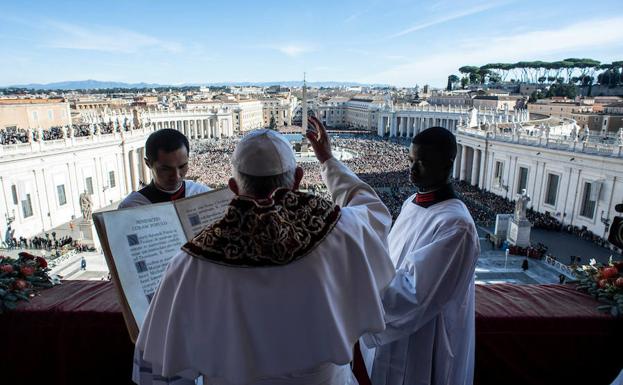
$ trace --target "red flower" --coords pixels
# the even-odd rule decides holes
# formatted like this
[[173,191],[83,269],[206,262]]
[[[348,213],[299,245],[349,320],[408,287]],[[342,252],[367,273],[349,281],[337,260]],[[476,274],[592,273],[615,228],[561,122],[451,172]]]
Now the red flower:
[[22,279],[18,279],[14,281],[13,285],[15,289],[19,290],[23,290],[27,288],[28,287],[28,283],[24,280]]
[[605,267],[602,272],[602,276],[606,279],[608,279],[616,277],[618,274],[618,269],[614,267]]
[[14,271],[13,266],[9,264],[4,264],[0,266],[0,271],[4,273],[10,273]]
[[46,259],[42,257],[36,257],[36,261],[38,264],[40,268],[45,269],[48,265]]
[[601,279],[600,281],[599,279],[598,286],[601,288],[605,288],[608,284],[608,280],[606,279]]
[[623,277],[620,277],[616,279],[615,283],[614,283],[616,287],[623,288]]
[[20,255],[18,256],[25,260],[34,260],[35,258],[35,256],[27,252],[21,252],[17,254]]
[[35,270],[35,268],[31,266],[22,266],[20,270],[21,274],[25,276],[30,276],[34,274]]

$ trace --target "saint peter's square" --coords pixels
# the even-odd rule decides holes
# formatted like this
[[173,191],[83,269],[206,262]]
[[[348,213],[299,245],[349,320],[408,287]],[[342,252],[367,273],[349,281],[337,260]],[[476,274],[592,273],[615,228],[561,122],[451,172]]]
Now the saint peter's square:
[[[474,35],[473,42],[482,48],[482,58],[472,53],[473,43],[456,38],[456,52],[430,47],[431,58],[420,50],[433,38],[428,32],[446,27],[460,35],[460,25],[476,25],[472,17],[498,23],[486,14],[499,11],[498,20],[515,20],[512,6],[474,3],[461,12],[440,1],[428,6],[394,5],[412,9],[416,22],[394,29],[380,25],[378,41],[367,35],[361,22],[374,23],[373,13],[387,10],[371,2],[342,16],[343,31],[331,26],[331,31],[349,36],[349,27],[370,38],[370,49],[339,43],[269,43],[235,43],[226,50],[214,39],[214,54],[203,44],[186,44],[181,31],[150,37],[147,27],[116,28],[40,19],[39,29],[67,35],[67,41],[40,37],[45,50],[58,51],[93,68],[57,64],[58,75],[49,68],[41,75],[28,65],[29,74],[3,70],[0,86],[0,324],[9,334],[4,350],[26,354],[17,337],[37,328],[36,337],[26,337],[34,366],[28,369],[11,353],[0,354],[12,383],[96,383],[132,383],[132,355],[141,321],[130,316],[134,308],[115,244],[122,240],[132,248],[144,240],[135,234],[114,235],[111,217],[135,209],[118,207],[125,198],[156,184],[147,141],[153,133],[173,129],[189,140],[186,180],[213,190],[237,194],[230,179],[235,177],[234,152],[247,136],[265,129],[279,133],[288,142],[303,173],[298,190],[326,201],[337,201],[308,133],[314,132],[316,119],[327,131],[333,158],[348,168],[375,193],[389,212],[393,223],[419,193],[412,182],[414,138],[432,127],[441,127],[457,140],[449,184],[475,223],[480,252],[475,265],[475,363],[473,384],[622,384],[623,300],[623,62],[620,57],[620,16],[604,15],[594,23],[578,18],[557,27],[544,25],[498,39]],[[264,74],[233,50],[253,55],[278,55],[285,64]],[[310,64],[316,55],[353,57],[344,70],[331,72],[335,62]],[[357,363],[356,352],[352,370],[359,384],[376,383],[367,363]],[[206,68],[189,66],[188,77],[181,76],[185,65],[162,59],[184,54]],[[535,48],[542,38],[576,41],[555,49]],[[17,26],[28,7],[14,7],[4,20]],[[133,272],[152,274],[150,263],[136,260],[128,264]],[[128,69],[129,76],[102,75],[101,80],[80,80],[105,74],[116,65]],[[391,53],[383,49],[398,40],[413,41],[413,57],[399,42]],[[617,41],[600,42],[602,27],[617,34]],[[180,207],[161,222],[183,221]],[[598,35],[588,44],[577,30],[581,28]],[[141,54],[160,59],[161,66],[141,61]],[[209,38],[231,34],[234,42],[238,34],[218,29]],[[276,27],[258,24],[253,31],[272,30]],[[185,23],[176,17],[171,26],[182,29]],[[170,202],[153,204],[160,214]],[[561,6],[547,6],[543,12],[558,12]],[[302,11],[283,6],[294,18]],[[416,17],[420,11],[430,13],[430,20]],[[516,53],[506,49],[506,42],[517,45]],[[145,291],[148,306],[155,293]],[[295,36],[306,36],[287,23]],[[206,16],[211,10],[195,4]],[[199,215],[188,218],[197,227]],[[6,52],[19,52],[12,43]],[[37,260],[37,273],[28,272]]]

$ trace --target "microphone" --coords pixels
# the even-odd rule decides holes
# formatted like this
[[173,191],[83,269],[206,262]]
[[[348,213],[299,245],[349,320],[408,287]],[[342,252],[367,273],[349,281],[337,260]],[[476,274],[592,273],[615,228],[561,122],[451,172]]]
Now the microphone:
[[615,211],[619,213],[623,213],[623,203],[619,204],[616,204],[615,207]]

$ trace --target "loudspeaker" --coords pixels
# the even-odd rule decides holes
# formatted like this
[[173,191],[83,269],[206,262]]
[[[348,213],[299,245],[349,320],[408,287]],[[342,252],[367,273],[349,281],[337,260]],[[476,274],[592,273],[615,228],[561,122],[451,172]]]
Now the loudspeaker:
[[613,218],[613,222],[610,228],[608,239],[607,241],[621,249],[623,249],[623,217],[619,216]]

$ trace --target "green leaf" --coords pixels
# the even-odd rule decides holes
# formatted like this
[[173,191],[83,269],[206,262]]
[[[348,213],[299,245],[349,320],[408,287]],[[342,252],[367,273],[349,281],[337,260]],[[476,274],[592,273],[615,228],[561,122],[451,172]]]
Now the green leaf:
[[15,295],[16,296],[21,299],[28,301],[29,301],[29,297],[26,295],[20,292],[16,292]]

